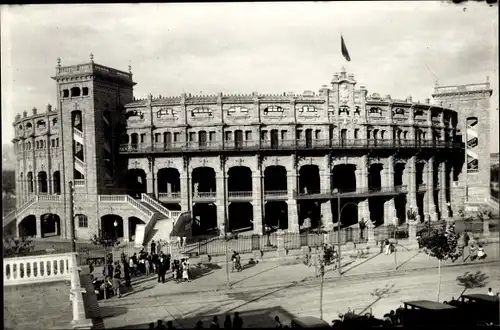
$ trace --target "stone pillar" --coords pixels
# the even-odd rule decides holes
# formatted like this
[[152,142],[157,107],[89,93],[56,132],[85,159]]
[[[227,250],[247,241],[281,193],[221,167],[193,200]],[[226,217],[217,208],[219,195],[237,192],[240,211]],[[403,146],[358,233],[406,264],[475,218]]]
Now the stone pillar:
[[405,168],[405,171],[407,175],[408,183],[408,190],[406,206],[406,211],[411,210],[418,213],[417,203],[416,182],[416,157],[414,156],[409,159]]
[[441,218],[449,218],[450,216],[446,198],[446,180],[447,176],[446,169],[446,164],[447,163],[443,162],[439,164],[439,199],[439,207],[441,214]]
[[357,165],[355,172],[356,178],[356,188],[367,189],[368,189],[369,185],[369,181],[368,179],[369,173],[369,169],[368,156],[365,155],[361,157],[361,162],[358,167]]
[[368,245],[376,245],[375,232],[374,230],[375,226],[372,221],[368,221],[367,223],[366,221],[366,227],[367,235]]
[[224,181],[225,179],[222,173],[218,172],[216,179],[216,195],[217,217],[217,225],[220,230],[220,234],[223,235],[227,229],[225,226],[225,218],[226,214],[225,209],[225,200]]
[[192,198],[192,194],[190,194],[191,186],[190,177],[188,177],[188,173],[184,172],[180,174],[180,184],[181,206],[181,210],[183,211],[187,211],[192,209],[192,204],[191,206]]
[[[422,183],[426,185],[423,201],[423,209],[424,221],[426,221],[430,220],[430,206],[429,199],[430,191],[432,194],[432,190],[428,190],[433,188],[429,186],[429,164],[430,163],[426,162],[423,169],[422,176]],[[417,195],[418,193],[418,184],[417,186]]]
[[358,222],[364,221],[366,223],[371,222],[370,213],[369,208],[368,199],[365,199],[365,200],[358,202]]
[[150,171],[148,171],[146,175],[147,185],[147,193],[152,195],[154,192],[154,186],[153,188],[154,182],[153,173]]
[[[126,216],[123,220],[123,241],[125,242],[129,242],[130,240],[130,235],[129,228],[130,230],[129,218],[127,217]],[[153,217],[155,216],[154,214]]]
[[412,245],[418,244],[417,239],[417,221],[409,221],[409,244]]
[[328,201],[321,203],[321,224],[323,228],[327,230],[333,226],[332,207],[331,202],[329,199]]
[[295,168],[291,170],[287,171],[287,186],[288,198],[287,203],[288,207],[288,232],[299,232],[299,222],[297,208],[297,202],[294,197],[293,193],[297,188],[297,172]]
[[488,219],[484,219],[483,222],[483,233],[482,233],[484,237],[490,236],[490,231],[489,226],[490,220]]
[[394,225],[398,225],[398,220],[395,206],[395,202],[394,198],[392,198],[384,202],[384,225],[388,225],[392,224]]
[[277,235],[277,247],[278,257],[281,258],[286,256],[285,241],[284,233],[282,230],[278,230]]
[[262,177],[259,170],[259,173],[255,173],[252,177],[252,189],[253,191],[252,195],[253,215],[253,228],[254,234],[263,235],[263,209],[264,207],[262,203],[263,200]]
[[386,171],[385,168],[384,168],[386,176],[386,183],[385,185],[392,188],[393,186],[394,188],[394,172],[395,174],[394,167],[394,158],[392,155],[388,157],[387,162]]
[[39,217],[36,217],[36,238],[42,238],[42,221],[41,216],[37,216]]
[[427,196],[428,210],[429,216],[431,221],[436,221],[438,220],[438,216],[434,198],[434,190],[435,186],[434,179],[435,161],[433,157],[432,156],[429,160],[427,170],[427,193],[426,191]]

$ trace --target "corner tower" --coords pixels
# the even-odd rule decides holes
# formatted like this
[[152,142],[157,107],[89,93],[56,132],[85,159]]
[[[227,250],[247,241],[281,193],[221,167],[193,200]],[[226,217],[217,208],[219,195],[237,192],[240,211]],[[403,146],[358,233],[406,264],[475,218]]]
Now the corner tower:
[[[131,72],[121,71],[94,63],[92,53],[89,63],[69,66],[61,66],[60,59],[56,68],[56,74],[53,78],[57,83],[60,123],[60,131],[62,143],[62,153],[64,168],[61,180],[65,183],[73,180],[75,188],[75,206],[80,209],[74,213],[95,214],[96,210],[97,195],[102,194],[120,178],[120,173],[116,173],[118,159],[119,137],[123,119],[123,105],[133,100],[133,82]],[[65,200],[68,200],[68,191],[66,183],[64,189]]]
[[432,95],[436,103],[456,110],[458,114],[457,125],[458,130],[457,140],[462,142],[465,149],[464,158],[458,163],[462,165],[453,169],[451,190],[452,204],[459,205],[463,202],[484,202],[490,194],[490,99],[492,92],[488,77],[485,83],[470,84],[457,86],[436,86]]

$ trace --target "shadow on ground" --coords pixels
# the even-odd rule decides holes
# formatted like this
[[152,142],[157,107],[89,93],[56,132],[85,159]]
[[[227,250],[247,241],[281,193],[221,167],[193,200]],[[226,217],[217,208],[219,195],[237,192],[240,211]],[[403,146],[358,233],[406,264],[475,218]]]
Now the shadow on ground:
[[[283,325],[288,325],[289,327],[291,320],[296,316],[279,306],[274,307],[240,312],[240,316],[243,321],[243,328],[274,328],[275,324],[274,319],[278,315]],[[230,315],[232,320],[234,316],[234,310],[229,314],[220,311],[221,307],[215,307],[200,313],[181,319],[163,318],[162,320],[164,324],[169,320],[174,322],[174,326],[178,329],[193,329],[198,321],[203,321],[203,328],[209,328],[212,321],[213,316],[218,316],[220,328],[224,328],[224,322],[226,315]],[[149,323],[129,325],[125,327],[114,328],[117,329],[148,329]],[[151,322],[155,322],[156,327],[156,320],[151,320]]]
[[100,312],[101,316],[103,319],[113,317],[119,316],[123,315],[127,313],[128,309],[124,307],[101,306],[100,306]]

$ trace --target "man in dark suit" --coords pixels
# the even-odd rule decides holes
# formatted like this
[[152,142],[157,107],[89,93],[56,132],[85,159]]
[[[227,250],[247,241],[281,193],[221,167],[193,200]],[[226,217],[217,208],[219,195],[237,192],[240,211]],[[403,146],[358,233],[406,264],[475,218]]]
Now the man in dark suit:
[[159,257],[157,265],[158,275],[158,281],[159,283],[161,279],[162,284],[163,283],[165,283],[165,275],[167,267],[166,264],[167,261],[165,256],[162,252],[162,255]]

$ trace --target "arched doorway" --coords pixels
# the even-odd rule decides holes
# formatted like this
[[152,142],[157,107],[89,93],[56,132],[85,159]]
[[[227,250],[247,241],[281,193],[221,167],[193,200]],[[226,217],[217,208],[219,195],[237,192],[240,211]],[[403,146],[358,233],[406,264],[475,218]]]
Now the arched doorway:
[[229,218],[228,225],[228,232],[234,232],[249,231],[253,230],[253,207],[251,203],[247,202],[231,202],[228,207],[228,214]]
[[109,214],[101,217],[101,229],[103,234],[108,237],[113,238],[123,238],[124,233],[123,226],[123,221],[122,217],[119,216],[114,214]]
[[265,225],[271,228],[282,229],[288,229],[288,204],[284,201],[269,201],[265,203]]
[[60,236],[60,223],[61,225],[60,217],[56,214],[50,213],[46,213],[48,214],[43,214],[41,217],[41,224],[42,234],[41,232],[42,237],[45,237]]
[[44,171],[42,171],[38,173],[38,193],[46,194],[48,192],[47,177],[47,173]]
[[228,172],[228,192],[252,192],[252,172],[249,167],[241,166],[236,166],[230,168]]
[[193,223],[192,230],[193,236],[200,235],[208,235],[217,233],[217,208],[215,204],[211,203],[195,203],[193,206]]
[[146,193],[147,191],[146,174],[144,170],[140,169],[128,169],[126,176],[126,184],[127,194],[128,194],[135,198],[140,198],[142,193]]
[[287,172],[285,166],[276,166],[272,165],[274,166],[269,166],[265,168],[264,175],[264,191],[287,191]]
[[60,171],[55,171],[53,174],[53,193],[58,195],[61,194],[61,184],[60,175]]
[[176,198],[180,196],[180,175],[179,171],[175,168],[163,168],[158,171],[157,180],[158,194],[166,195],[168,197],[172,198]]
[[309,194],[320,193],[320,180],[319,167],[316,165],[305,165],[300,168],[299,173],[299,192],[302,194]]
[[19,224],[19,237],[36,237],[37,234],[36,217],[35,215],[27,215]]
[[192,170],[192,189],[194,196],[198,193],[216,192],[216,174],[214,169],[210,167],[198,167]]
[[298,203],[298,207],[299,225],[303,227],[306,222],[305,219],[309,219],[310,229],[314,229],[318,228],[321,224],[321,205],[319,201],[309,200],[303,200]]
[[357,185],[355,172],[356,170],[356,166],[352,164],[342,164],[338,165],[335,165],[332,172],[333,183],[332,184],[332,189],[337,189],[341,192],[351,192],[356,191],[356,185]]
[[145,222],[140,219],[136,217],[130,217],[128,218],[129,228],[129,240],[131,241],[135,241],[135,237],[137,225],[145,224]]

